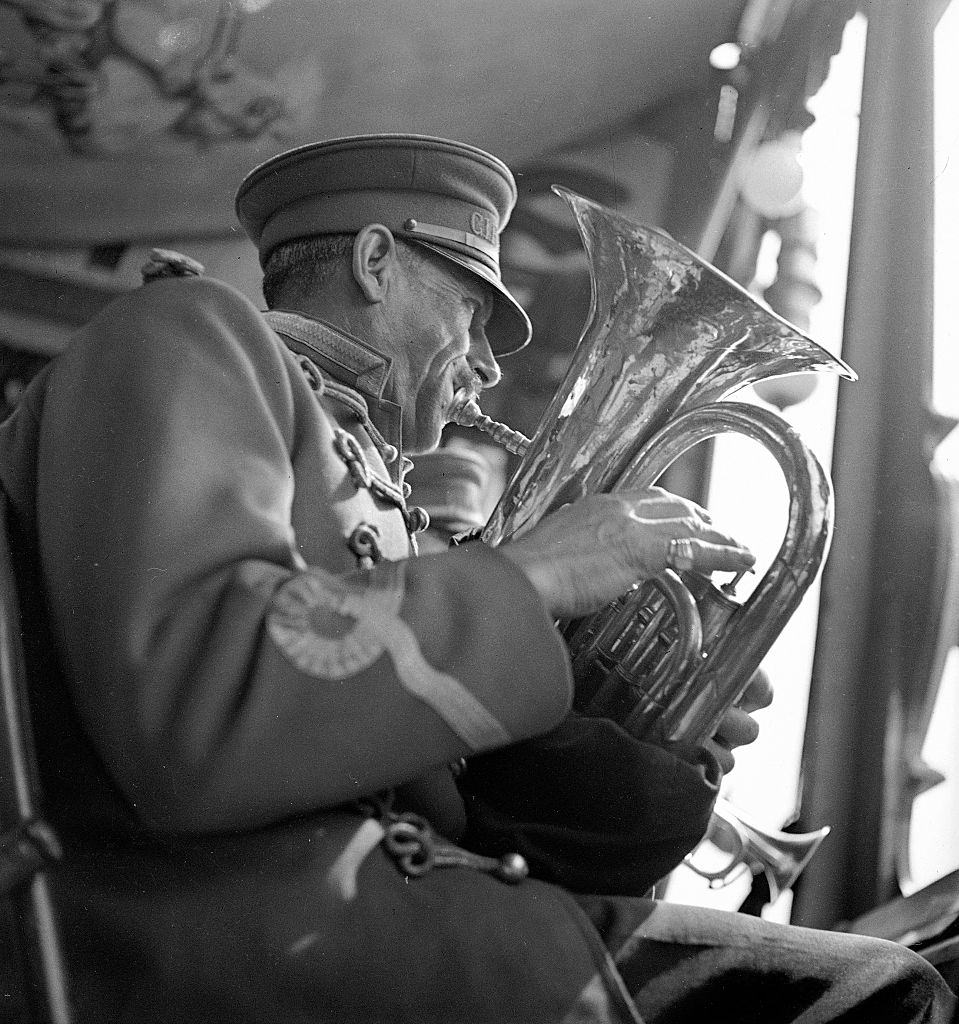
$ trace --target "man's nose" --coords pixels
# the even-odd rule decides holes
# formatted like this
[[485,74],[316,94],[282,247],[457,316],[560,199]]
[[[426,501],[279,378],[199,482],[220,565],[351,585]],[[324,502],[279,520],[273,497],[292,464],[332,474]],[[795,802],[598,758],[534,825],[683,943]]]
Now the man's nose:
[[471,339],[470,349],[467,358],[471,369],[480,380],[484,389],[496,386],[501,379],[502,373],[484,332],[475,332]]

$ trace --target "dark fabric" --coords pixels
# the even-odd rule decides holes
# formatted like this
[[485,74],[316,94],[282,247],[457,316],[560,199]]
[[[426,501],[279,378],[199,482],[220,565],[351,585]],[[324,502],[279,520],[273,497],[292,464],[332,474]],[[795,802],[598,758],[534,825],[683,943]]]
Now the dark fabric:
[[704,835],[722,774],[712,756],[703,750],[701,762],[691,764],[661,748],[636,740],[613,721],[571,713],[559,726],[545,735],[470,760],[459,785],[466,798],[468,823],[467,844],[495,855],[518,849],[529,861],[538,876],[577,891],[641,896],[673,869]]
[[585,896],[577,898],[612,952],[617,967],[646,1024],[683,1024],[702,1021],[712,1024],[827,1024],[951,1024],[957,1003],[939,975],[923,958],[898,944],[851,935],[786,926],[742,915],[644,900],[619,900]]

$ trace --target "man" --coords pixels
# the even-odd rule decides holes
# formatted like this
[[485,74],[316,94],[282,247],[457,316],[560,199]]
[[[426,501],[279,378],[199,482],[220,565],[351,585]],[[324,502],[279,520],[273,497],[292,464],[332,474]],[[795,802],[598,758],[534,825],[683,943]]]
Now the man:
[[[641,897],[702,835],[732,747],[756,735],[746,711],[731,711],[716,738],[701,748],[668,749],[635,741],[611,722],[572,715],[568,659],[552,621],[594,610],[679,557],[701,571],[746,569],[753,557],[689,503],[660,491],[588,498],[561,509],[519,540],[494,551],[474,542],[447,553],[410,558],[427,518],[407,502],[405,453],[436,446],[455,390],[495,385],[499,357],[527,342],[529,322],[500,282],[496,245],[516,196],[511,174],[497,159],[466,145],[426,137],[372,136],[323,143],[286,153],[254,170],[239,189],[238,212],[265,265],[266,316],[226,286],[198,277],[154,281],[105,310],[37,382],[3,431],[1,475],[26,549],[43,576],[43,609],[59,662],[35,673],[34,711],[47,797],[69,853],[54,878],[71,956],[79,1021],[336,1021],[499,1022],[724,1019],[854,1019],[946,1020],[949,995],[925,962],[892,945],[798,931],[654,902]],[[29,648],[37,661],[46,653],[41,635]]]

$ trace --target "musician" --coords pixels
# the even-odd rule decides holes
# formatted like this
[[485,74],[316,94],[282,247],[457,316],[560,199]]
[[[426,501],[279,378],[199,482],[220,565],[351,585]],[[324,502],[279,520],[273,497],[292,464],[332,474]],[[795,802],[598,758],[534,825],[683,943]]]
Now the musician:
[[455,389],[494,387],[501,357],[529,342],[529,320],[499,280],[498,239],[517,195],[510,171],[491,155],[460,143],[419,137],[377,136],[322,143],[285,153],[252,171],[240,188],[237,213],[260,252],[270,313],[262,314],[232,289],[162,257],[144,287],[114,303],[40,376],[3,429],[0,477],[17,516],[34,683],[33,706],[46,793],[68,855],[52,877],[69,953],[80,1022],[468,1022],[746,1020],[947,1020],[951,996],[922,959],[888,943],[791,929],[733,915],[657,904],[644,895],[701,837],[734,747],[756,736],[748,710],[769,699],[762,678],[706,746],[676,749],[635,741],[612,722],[573,715],[570,667],[553,619],[590,612],[664,567],[744,570],[754,559],[693,504],[658,490],[577,500],[497,551],[476,542],[415,558],[417,536],[428,524],[405,483],[409,454],[436,446]]

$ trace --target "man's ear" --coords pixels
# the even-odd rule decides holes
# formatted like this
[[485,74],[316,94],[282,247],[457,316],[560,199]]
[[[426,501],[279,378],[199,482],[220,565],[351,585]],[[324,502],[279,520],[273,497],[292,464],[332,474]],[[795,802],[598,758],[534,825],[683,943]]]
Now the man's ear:
[[386,297],[389,286],[398,264],[398,255],[396,243],[392,232],[381,224],[373,223],[365,226],[355,235],[352,256],[352,271],[354,279],[368,302],[375,303],[383,301]]

